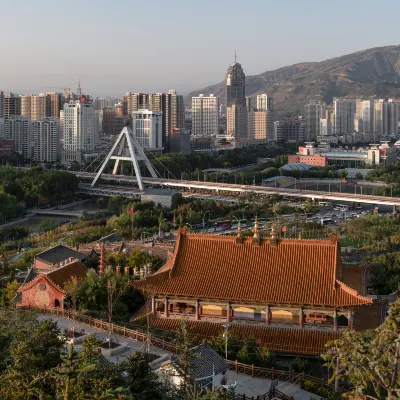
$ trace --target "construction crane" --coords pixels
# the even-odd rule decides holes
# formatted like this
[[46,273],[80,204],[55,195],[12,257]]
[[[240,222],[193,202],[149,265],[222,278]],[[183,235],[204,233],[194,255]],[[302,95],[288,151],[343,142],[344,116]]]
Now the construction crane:
[[62,87],[63,88],[57,87],[44,87],[47,89],[56,89],[63,90],[64,97],[67,97],[68,95],[71,91],[71,89],[70,88]]

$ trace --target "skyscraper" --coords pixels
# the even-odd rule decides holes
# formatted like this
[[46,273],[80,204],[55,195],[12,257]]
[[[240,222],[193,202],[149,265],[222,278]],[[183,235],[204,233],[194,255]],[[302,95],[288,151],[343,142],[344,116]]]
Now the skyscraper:
[[258,110],[262,110],[273,111],[273,97],[266,94],[260,94],[262,95],[257,95],[257,108]]
[[169,90],[168,93],[159,93],[148,95],[149,108],[151,111],[162,112],[163,136],[163,146],[166,151],[169,151],[169,147],[168,142],[172,129],[180,129],[184,127],[185,111],[183,100],[183,95],[178,95],[175,90]]
[[246,106],[245,95],[245,75],[243,70],[240,64],[236,62],[236,53],[235,56],[235,63],[228,68],[226,75],[226,104],[228,108],[233,105],[245,107]]
[[14,93],[8,92],[10,93],[4,93],[4,118],[8,118],[13,115],[16,116],[16,115],[20,115],[21,111],[21,101],[20,97],[13,94]]
[[64,126],[63,131],[64,132],[63,137],[64,142],[63,147],[63,162],[70,163],[74,161],[83,162],[85,153],[93,152],[97,143],[98,137],[98,121],[95,120],[99,117],[95,112],[94,105],[90,102],[86,102],[83,97],[84,101],[76,100],[64,104],[63,123]]
[[142,146],[143,148],[151,150],[162,151],[162,112],[157,112],[151,111],[147,109],[141,109],[132,113],[132,127],[133,133],[136,138]]
[[306,136],[307,140],[314,139],[320,135],[320,120],[323,116],[323,107],[320,102],[315,100],[311,100],[310,103],[305,106],[305,114],[306,132]]
[[198,96],[192,98],[192,135],[201,136],[210,136],[218,134],[218,117],[219,99],[212,94],[208,96],[204,96],[202,93]]
[[4,117],[4,92],[2,91],[0,91],[0,119],[3,119]]
[[354,119],[356,112],[356,103],[354,99],[338,98],[333,99],[334,120],[333,129],[335,135],[340,135],[350,133],[354,133]]
[[33,122],[33,140],[34,144],[33,159],[38,162],[57,162],[60,158],[59,120],[54,118],[44,117]]
[[11,115],[5,121],[5,139],[14,140],[14,150],[20,154],[26,159],[30,159],[32,154],[32,122],[28,119],[21,116]]
[[227,136],[231,138],[234,143],[236,148],[240,148],[248,146],[247,115],[247,111],[245,106],[232,105],[227,107]]
[[250,96],[246,96],[245,99],[246,108],[248,112],[252,110],[252,100]]

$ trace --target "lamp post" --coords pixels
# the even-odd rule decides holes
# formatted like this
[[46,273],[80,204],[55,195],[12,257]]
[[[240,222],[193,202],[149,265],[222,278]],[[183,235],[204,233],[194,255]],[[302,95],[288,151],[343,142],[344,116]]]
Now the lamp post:
[[225,359],[228,360],[228,331],[230,327],[230,324],[223,324],[223,326],[225,330]]
[[203,217],[203,230],[205,227],[205,215],[208,213],[212,213],[208,210],[204,212]]
[[190,226],[190,227],[194,232],[194,229],[192,225],[188,223],[185,223],[185,225]]
[[161,226],[164,221],[166,221],[166,219],[162,219],[159,224],[159,230],[158,235],[160,239],[161,236]]
[[146,237],[146,235],[150,234],[149,233],[145,231],[141,233],[141,239],[144,244]]

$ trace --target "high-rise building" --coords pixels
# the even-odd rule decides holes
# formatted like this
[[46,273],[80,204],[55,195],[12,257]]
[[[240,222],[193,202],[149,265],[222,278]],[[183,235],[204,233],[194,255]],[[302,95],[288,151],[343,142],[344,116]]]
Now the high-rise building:
[[364,100],[360,99],[356,101],[356,118],[359,122],[358,124],[358,128],[357,132],[370,133],[374,132],[374,100]]
[[260,94],[262,95],[257,95],[257,109],[260,110],[274,111],[273,102],[273,97],[266,94]]
[[21,114],[21,100],[19,96],[12,94],[14,93],[8,92],[10,93],[4,93],[4,118],[8,118],[11,116],[17,116]]
[[252,110],[248,112],[248,140],[250,145],[259,145],[266,144],[270,141],[274,139],[274,133],[273,124],[274,122],[270,111],[265,110]]
[[397,135],[398,133],[399,107],[399,103],[395,102],[390,99],[388,102],[388,117],[387,130],[388,128],[387,134],[390,135]]
[[333,130],[335,135],[341,135],[350,133],[354,133],[354,119],[356,112],[356,102],[354,99],[338,98],[334,98],[333,104],[334,118]]
[[212,94],[205,96],[201,94],[196,97],[192,97],[192,135],[205,136],[210,136],[218,134],[218,113],[219,99]]
[[219,117],[224,117],[226,114],[226,105],[224,104],[220,104],[219,111]]
[[47,93],[47,107],[46,116],[54,118],[60,118],[60,112],[63,108],[64,100],[63,95],[60,93],[54,92],[51,92]]
[[30,159],[32,155],[32,122],[28,119],[21,116],[10,115],[5,121],[5,139],[14,140],[14,150],[20,154],[26,159]]
[[227,137],[234,142],[236,148],[240,148],[248,146],[247,115],[247,111],[245,106],[232,105],[227,107],[227,130],[226,128]]
[[332,134],[332,126],[330,121],[326,118],[321,118],[320,121],[320,136],[331,136]]
[[37,120],[47,115],[48,109],[47,105],[49,100],[45,94],[41,94],[38,96],[30,94],[20,96],[21,106],[21,116],[22,116],[33,121]]
[[306,137],[308,140],[316,138],[320,133],[320,120],[323,116],[323,107],[320,102],[315,100],[311,100],[310,103],[305,106],[305,113],[306,133]]
[[5,134],[5,130],[4,132],[5,126],[5,120],[4,118],[0,118],[0,139],[4,138]]
[[0,91],[0,119],[4,118],[4,92],[2,91]]
[[[124,115],[129,116],[131,116],[133,112],[137,111],[140,109],[146,109],[148,106],[149,100],[149,96],[148,94],[127,92],[123,98],[122,102],[123,106]],[[114,105],[113,103],[112,106]]]
[[100,112],[102,115],[102,132],[109,135],[114,133],[114,120],[116,116],[116,112],[114,107],[113,106],[111,107],[104,107]]
[[163,146],[166,151],[169,151],[169,147],[168,143],[170,134],[172,129],[184,129],[185,111],[183,99],[183,95],[178,95],[175,90],[169,90],[168,93],[159,93],[148,95],[149,108],[151,111],[162,112],[163,138]]
[[235,63],[228,68],[226,75],[226,93],[227,107],[234,105],[242,107],[246,107],[245,96],[245,75],[243,70],[240,64],[236,62],[236,54],[235,57]]
[[64,134],[63,135],[63,162],[70,163],[74,161],[83,162],[85,158],[85,154],[93,152],[98,141],[98,116],[95,111],[94,106],[89,100],[89,102],[78,100],[72,100],[64,104],[63,121],[64,128],[63,129]]
[[34,144],[33,149],[33,159],[38,162],[57,162],[60,158],[59,120],[55,118],[45,117],[33,122],[33,140]]
[[250,96],[246,96],[245,98],[245,102],[246,108],[248,112],[252,110],[252,100]]
[[281,142],[288,142],[292,143],[304,141],[306,124],[304,119],[300,118],[288,118],[283,120],[274,122],[275,137],[276,141]]
[[147,109],[142,109],[132,113],[132,127],[133,133],[136,138],[139,142],[145,149],[159,151],[163,150],[162,143],[162,112],[157,112],[151,111]]

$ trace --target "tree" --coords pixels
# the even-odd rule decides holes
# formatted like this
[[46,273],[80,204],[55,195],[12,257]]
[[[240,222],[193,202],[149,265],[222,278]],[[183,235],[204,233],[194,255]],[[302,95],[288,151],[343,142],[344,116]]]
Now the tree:
[[112,322],[113,313],[117,303],[122,295],[128,288],[129,282],[125,275],[117,276],[112,270],[107,277],[107,286],[106,284],[107,292],[107,305],[109,328],[109,335],[108,333],[109,346],[111,346]]
[[16,280],[15,280],[11,282],[8,282],[5,289],[4,290],[4,305],[10,305],[12,301],[15,297],[17,293],[19,286],[20,286]]
[[77,301],[80,289],[81,284],[81,280],[78,279],[77,276],[73,275],[64,285],[64,289],[67,293],[72,304],[71,304],[74,311],[78,310],[77,309]]
[[350,395],[357,398],[363,397],[376,400],[383,399],[398,399],[400,394],[400,310],[400,300],[397,300],[391,307],[387,318],[381,326],[373,330],[362,332],[357,332],[348,330],[344,331],[341,338],[327,344],[328,351],[325,357],[328,366],[332,368],[335,372],[332,379],[348,379],[354,387]]

